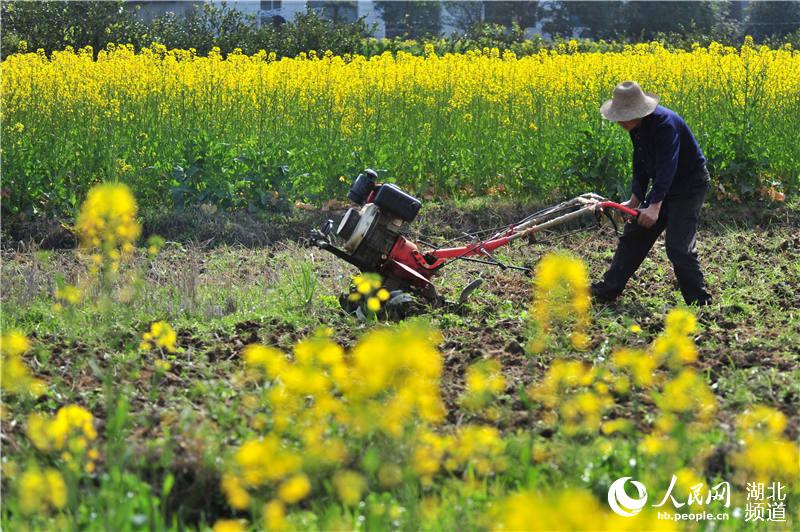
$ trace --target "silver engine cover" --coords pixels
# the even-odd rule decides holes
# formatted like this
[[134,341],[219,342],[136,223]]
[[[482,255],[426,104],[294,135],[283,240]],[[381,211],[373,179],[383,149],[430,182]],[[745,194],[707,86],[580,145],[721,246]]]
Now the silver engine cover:
[[[352,254],[358,247],[374,224],[376,223],[380,213],[378,206],[372,203],[368,203],[359,211],[360,218],[352,233],[343,246],[346,251]],[[336,233],[340,233],[346,223],[347,216],[344,216]]]

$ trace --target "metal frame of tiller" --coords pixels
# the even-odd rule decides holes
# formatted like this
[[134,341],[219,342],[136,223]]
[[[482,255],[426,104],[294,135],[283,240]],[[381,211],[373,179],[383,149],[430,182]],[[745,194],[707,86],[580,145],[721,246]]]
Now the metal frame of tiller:
[[[423,297],[430,302],[441,302],[431,282],[432,277],[446,265],[459,259],[530,272],[528,268],[504,264],[492,255],[495,250],[518,239],[568,223],[588,214],[605,214],[616,225],[609,211],[616,210],[624,216],[636,217],[639,212],[592,193],[586,193],[548,208],[533,213],[516,223],[467,236],[474,240],[470,243],[455,247],[441,247],[408,238],[404,231],[418,213],[421,203],[392,184],[375,184],[377,174],[369,169],[356,178],[348,196],[357,206],[347,210],[336,228],[336,235],[343,247],[334,246],[331,236],[334,223],[329,219],[321,229],[311,231],[311,243],[354,265],[364,273],[373,272],[383,276],[384,286],[393,291],[393,297],[409,290]],[[478,279],[467,286],[461,293],[461,303],[482,282]]]

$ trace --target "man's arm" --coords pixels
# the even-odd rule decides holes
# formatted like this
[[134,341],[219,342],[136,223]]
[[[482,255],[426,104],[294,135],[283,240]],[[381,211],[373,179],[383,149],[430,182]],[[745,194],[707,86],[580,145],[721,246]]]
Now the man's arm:
[[680,146],[680,138],[678,132],[671,123],[665,122],[657,127],[655,134],[655,175],[652,189],[650,193],[648,207],[640,212],[637,220],[640,225],[648,228],[653,226],[659,217],[661,205],[673,182],[677,169]]
[[[643,166],[639,156],[640,152],[638,145],[635,139],[633,132],[631,132],[631,137],[633,145],[632,170],[631,199],[626,203],[632,208],[637,208],[642,200],[645,196],[649,180],[643,171]],[[635,206],[633,203],[635,197]]]
[[649,204],[661,203],[667,194],[672,184],[677,170],[678,164],[680,145],[680,137],[678,131],[670,122],[666,122],[658,126],[655,132],[655,174],[653,182],[653,186],[649,198]]

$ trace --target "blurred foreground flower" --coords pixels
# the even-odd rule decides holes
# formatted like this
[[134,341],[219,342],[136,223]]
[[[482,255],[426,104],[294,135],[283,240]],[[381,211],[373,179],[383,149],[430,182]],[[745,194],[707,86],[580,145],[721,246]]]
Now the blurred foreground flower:
[[570,336],[571,342],[576,349],[585,350],[589,345],[590,340],[586,333],[589,325],[589,312],[590,303],[588,275],[585,265],[580,259],[561,253],[550,253],[540,260],[535,273],[533,302],[531,308],[532,324],[534,328],[533,335],[528,345],[529,350],[537,354],[547,347],[554,323],[574,324],[574,329]]
[[491,403],[494,398],[505,390],[506,383],[502,373],[502,368],[499,361],[492,359],[490,360],[482,360],[470,366],[467,370],[465,378],[466,390],[464,394],[461,398],[461,404],[466,408],[470,410],[478,410]]
[[49,468],[43,471],[34,465],[24,471],[18,480],[18,498],[21,512],[28,514],[45,512],[49,509],[60,510],[66,506],[67,500],[67,487],[63,477],[59,471]]
[[[441,356],[435,346],[440,336],[417,322],[402,326],[372,331],[363,337],[348,354],[323,331],[301,341],[295,346],[291,357],[276,348],[255,344],[247,346],[242,353],[250,381],[264,381],[260,415],[266,419],[256,425],[265,433],[247,440],[232,453],[221,484],[229,503],[235,509],[253,508],[256,501],[265,504],[263,519],[268,522],[281,522],[286,507],[300,502],[323,486],[332,486],[343,503],[349,505],[358,503],[369,484],[368,478],[374,478],[386,487],[403,482],[404,470],[398,463],[408,463],[413,452],[411,441],[417,428],[438,424],[443,420],[444,406],[439,391],[442,363]],[[338,469],[363,450],[363,442],[370,439],[381,441],[391,462],[383,463],[378,455],[366,461],[367,476],[354,468]]]
[[594,365],[575,360],[554,360],[543,379],[529,387],[528,394],[530,398],[543,406],[542,421],[570,436],[601,431],[607,435],[626,433],[631,429],[631,424],[622,419],[603,420],[620,398],[627,396],[637,400],[640,393],[647,394],[658,410],[652,431],[641,439],[639,449],[647,455],[673,456],[680,448],[688,452],[713,423],[717,410],[716,398],[702,376],[686,364],[696,359],[697,350],[690,335],[696,330],[696,318],[687,310],[675,309],[665,317],[665,329],[648,350],[625,348],[615,351],[611,357],[611,366]]
[[60,311],[66,306],[66,307],[77,305],[82,299],[83,295],[80,289],[73,285],[60,282],[54,294],[56,301],[53,305],[53,310]]
[[176,345],[177,337],[176,333],[168,323],[164,321],[153,322],[149,331],[144,333],[142,337],[142,341],[139,346],[141,350],[148,350],[155,347],[162,348],[171,353],[176,352]]
[[246,522],[243,520],[219,520],[214,523],[212,530],[214,532],[245,532],[248,528]]
[[95,466],[94,462],[99,458],[99,454],[92,444],[97,438],[93,415],[87,410],[77,405],[66,405],[58,410],[54,416],[50,416],[39,413],[34,413],[29,416],[27,421],[26,434],[35,447],[41,452],[60,452],[59,458],[73,471],[77,472],[82,469],[90,473],[94,471]]
[[156,256],[164,246],[166,242],[163,237],[156,235],[151,235],[147,240],[147,248],[148,254],[151,258]]
[[531,399],[540,403],[548,409],[542,419],[549,425],[557,426],[570,436],[582,433],[593,433],[600,429],[603,415],[615,403],[610,394],[609,384],[612,380],[607,372],[578,361],[569,361],[555,360],[542,381],[529,387],[528,394]]
[[733,455],[733,462],[741,477],[740,481],[774,482],[780,480],[788,481],[790,485],[800,477],[800,447],[787,438],[784,433],[787,424],[786,415],[774,409],[763,405],[756,405],[747,409],[738,419],[741,450]]
[[311,492],[311,486],[308,478],[305,474],[301,474],[292,477],[283,482],[279,488],[278,492],[281,499],[288,504],[294,504],[305,498]]
[[352,506],[356,505],[361,499],[363,491],[366,487],[366,482],[362,475],[354,471],[348,470],[337,472],[333,479],[333,483],[339,498],[345,505]]
[[679,368],[688,363],[694,362],[697,358],[697,350],[693,340],[690,335],[696,331],[697,327],[696,317],[689,310],[677,308],[670,311],[667,315],[665,321],[665,330],[653,343],[651,350],[659,362],[666,360],[671,368]]
[[103,183],[93,187],[82,205],[75,227],[75,231],[79,239],[81,247],[88,250],[98,250],[99,254],[94,254],[95,269],[103,268],[115,272],[119,269],[120,259],[133,253],[133,246],[142,231],[136,219],[137,205],[134,196],[126,185],[119,183]]
[[51,417],[37,413],[31,414],[28,419],[27,428],[27,434],[37,449],[44,451],[61,450],[68,446],[77,448],[82,452],[89,441],[96,439],[97,435],[93,422],[93,417],[91,413],[78,405],[68,405],[59,409],[55,416]]
[[14,394],[27,394],[38,396],[44,393],[45,389],[44,382],[33,377],[28,367],[23,360],[23,356],[30,348],[30,342],[27,337],[17,330],[12,330],[3,334],[0,338],[0,352],[2,356],[2,387],[3,391]]
[[610,530],[614,531],[663,530],[677,530],[676,524],[669,520],[659,520],[655,512],[645,511],[633,517],[622,517],[611,512],[606,505],[601,505],[589,491],[574,489],[553,493],[540,493],[532,491],[523,491],[510,495],[493,506],[487,517],[487,525],[492,530],[528,531],[567,530]]
[[355,276],[352,281],[350,293],[348,295],[348,299],[351,303],[364,302],[365,311],[370,314],[374,315],[379,312],[385,302],[389,300],[390,296],[389,291],[382,287],[382,280],[380,275],[373,273],[363,273]]

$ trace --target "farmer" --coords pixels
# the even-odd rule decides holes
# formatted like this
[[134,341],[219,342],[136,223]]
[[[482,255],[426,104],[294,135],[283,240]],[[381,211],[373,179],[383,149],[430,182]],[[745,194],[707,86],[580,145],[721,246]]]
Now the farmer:
[[616,122],[629,132],[633,147],[631,198],[623,204],[640,212],[636,220],[626,224],[611,264],[602,281],[592,284],[591,292],[595,300],[609,302],[617,298],[642,262],[661,233],[666,230],[665,242],[667,255],[673,265],[682,295],[687,304],[706,305],[711,304],[711,296],[707,291],[695,246],[697,225],[703,201],[710,187],[710,177],[705,165],[706,161],[693,134],[682,118],[671,110],[658,104],[658,97],[644,92],[636,82],[626,81],[614,88],[613,97],[602,105],[600,111],[605,119]]

